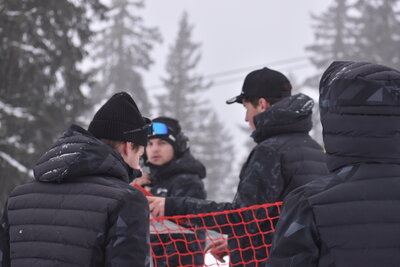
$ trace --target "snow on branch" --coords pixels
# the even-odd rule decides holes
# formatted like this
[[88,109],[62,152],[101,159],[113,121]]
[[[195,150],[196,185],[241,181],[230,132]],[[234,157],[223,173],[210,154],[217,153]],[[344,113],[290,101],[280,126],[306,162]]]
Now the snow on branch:
[[0,110],[3,110],[6,114],[14,116],[20,118],[24,118],[28,120],[28,121],[32,121],[34,120],[34,116],[31,115],[26,112],[26,110],[27,109],[14,107],[10,105],[5,103],[0,100]]
[[1,151],[0,152],[0,157],[1,157],[6,161],[12,166],[14,167],[20,172],[28,175],[28,176],[33,178],[33,172],[31,171],[16,160],[9,155]]
[[37,48],[31,45],[19,43],[14,41],[12,44],[15,47],[17,47],[22,50],[26,52],[29,52],[33,54],[34,55],[43,55],[44,53],[43,49]]

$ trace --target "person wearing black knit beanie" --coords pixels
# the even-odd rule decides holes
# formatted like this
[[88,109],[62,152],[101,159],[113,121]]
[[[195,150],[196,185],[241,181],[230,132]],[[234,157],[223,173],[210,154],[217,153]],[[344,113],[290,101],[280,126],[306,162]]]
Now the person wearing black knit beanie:
[[97,111],[87,131],[77,125],[73,125],[63,133],[55,143],[38,161],[34,169],[35,180],[14,189],[5,208],[0,227],[0,266],[90,266],[131,266],[146,267],[150,266],[149,221],[149,208],[145,196],[137,189],[128,185],[134,178],[140,175],[139,166],[139,159],[143,153],[147,140],[148,129],[151,125],[141,114],[135,102],[129,94],[122,92],[114,95]]
[[88,130],[91,133],[98,139],[105,139],[119,141],[131,142],[137,145],[146,146],[147,142],[147,131],[144,130],[149,122],[147,118],[143,118],[134,100],[126,93],[122,92],[114,95],[98,110],[90,124]]
[[[189,146],[189,139],[183,133],[178,120],[165,116],[152,119],[152,132],[148,137],[148,143],[146,147],[146,152],[144,164],[149,167],[151,180],[151,187],[150,191],[152,195],[166,197],[190,197],[198,199],[206,199],[206,193],[202,179],[206,177],[206,170],[203,164],[191,154]],[[202,249],[197,240],[194,233],[151,236],[153,243],[160,243],[160,239],[164,239],[163,243],[167,244],[165,248],[155,245],[151,248],[156,256],[157,266],[177,266],[181,265],[190,266],[203,266],[204,262],[203,258]],[[204,231],[195,231],[198,237],[205,235]],[[182,239],[187,240],[187,244],[177,241]],[[145,172],[144,177],[149,176]]]
[[114,95],[98,110],[90,124],[88,130],[94,136],[113,148],[115,150],[120,153],[125,162],[133,169],[134,174],[132,178],[139,177],[141,176],[139,162],[140,157],[144,154],[144,147],[147,143],[148,128],[150,128],[150,120],[142,116],[136,104],[130,95],[124,92],[121,92]]

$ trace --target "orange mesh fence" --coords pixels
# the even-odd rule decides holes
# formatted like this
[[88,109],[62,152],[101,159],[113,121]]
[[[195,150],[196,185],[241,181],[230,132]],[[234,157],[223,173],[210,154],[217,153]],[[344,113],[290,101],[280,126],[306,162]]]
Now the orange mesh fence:
[[227,266],[227,264],[217,259],[229,260],[230,266],[258,266],[266,261],[268,258],[272,235],[274,228],[279,216],[282,203],[279,202],[271,204],[258,205],[240,209],[220,212],[181,216],[154,218],[150,220],[151,245],[151,249],[154,265],[158,267],[169,266]]

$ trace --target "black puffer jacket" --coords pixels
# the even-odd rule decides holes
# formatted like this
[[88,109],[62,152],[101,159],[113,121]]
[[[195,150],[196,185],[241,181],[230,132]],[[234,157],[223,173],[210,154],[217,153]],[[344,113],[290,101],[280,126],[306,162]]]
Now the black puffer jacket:
[[150,266],[149,244],[149,213],[147,201],[141,192],[129,186],[129,181],[134,171],[123,160],[119,154],[78,126],[72,126],[39,161],[34,170],[36,180],[18,187],[10,195],[2,220],[0,242],[2,257],[1,266],[52,266]]
[[[273,105],[266,111],[254,117],[256,128],[252,135],[257,145],[250,154],[240,173],[240,180],[235,198],[232,203],[218,203],[211,201],[188,198],[167,198],[165,208],[166,215],[207,213],[241,208],[258,204],[273,203],[282,200],[289,191],[310,181],[316,177],[327,173],[324,154],[322,148],[307,134],[312,126],[311,118],[313,103],[312,99],[302,94],[285,98]],[[235,252],[229,256],[232,264],[253,261],[248,266],[254,265],[254,256],[251,247],[257,247],[262,248],[256,251],[257,259],[266,259],[266,251],[264,245],[265,239],[258,235],[259,227],[248,225],[249,229],[245,230],[252,236],[256,236],[251,240],[241,237],[239,245],[241,249],[234,249],[238,247],[237,239],[230,239],[229,248]],[[230,228],[223,228],[224,233],[229,235],[244,236],[242,227],[236,227],[233,234]],[[242,216],[231,216],[230,222],[242,222]],[[222,225],[227,223],[225,218],[219,217],[217,223]],[[266,233],[269,229],[269,224],[261,226]],[[254,221],[254,218],[246,218],[245,221]]]
[[328,156],[328,167],[334,174],[314,181],[292,192],[285,200],[283,212],[276,229],[271,257],[266,266],[271,267],[295,266],[300,267],[391,267],[400,266],[400,193],[400,72],[386,67],[369,63],[333,62],[322,77],[320,87],[321,120],[324,128],[324,139]]
[[[206,175],[206,170],[203,164],[194,158],[188,148],[180,157],[162,166],[156,166],[149,163],[147,164],[150,168],[152,183],[151,193],[156,196],[167,197],[191,197],[201,199],[206,199],[206,193],[202,180]],[[196,233],[184,234],[177,233],[165,235],[161,234],[157,236],[151,235],[152,244],[164,243],[165,247],[157,245],[153,245],[152,248],[155,255],[164,257],[156,258],[157,266],[161,267],[166,266],[177,266],[181,265],[190,266],[203,266],[204,261],[201,247],[197,239],[205,239],[205,231],[198,230]]]
[[206,175],[206,170],[203,164],[194,158],[190,152],[190,150],[186,150],[181,157],[174,159],[170,162],[162,166],[156,166],[149,163],[152,182],[152,186],[151,193],[156,196],[167,197],[184,197],[186,196],[201,199],[206,199],[206,194],[202,180]]
[[308,134],[312,126],[311,118],[313,103],[312,99],[302,94],[298,94],[283,99],[264,112],[254,117],[256,128],[252,135],[257,145],[250,154],[240,173],[240,180],[235,198],[232,203],[219,203],[187,198],[166,198],[166,215],[196,214],[235,209],[252,205],[277,202],[282,200],[289,191],[312,180],[316,177],[327,173],[324,154],[321,148]]

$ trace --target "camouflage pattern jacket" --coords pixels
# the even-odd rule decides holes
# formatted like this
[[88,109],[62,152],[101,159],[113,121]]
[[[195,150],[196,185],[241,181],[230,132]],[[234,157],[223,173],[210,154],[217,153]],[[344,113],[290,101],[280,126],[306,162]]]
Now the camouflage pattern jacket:
[[34,169],[35,180],[14,189],[9,198],[2,218],[0,230],[0,248],[1,266],[53,266],[150,266],[149,229],[149,213],[147,201],[141,192],[128,185],[134,172],[123,160],[119,154],[78,126],[72,126],[60,138],[47,153],[42,156]]
[[206,175],[206,170],[203,164],[192,156],[190,150],[186,150],[181,157],[174,159],[170,162],[162,166],[156,166],[149,163],[152,184],[151,193],[156,196],[167,197],[184,197],[186,196],[201,199],[206,199],[206,194],[202,180]]
[[[311,181],[315,178],[328,173],[322,148],[308,134],[313,125],[311,120],[313,103],[312,99],[302,94],[299,94],[285,98],[271,106],[268,110],[255,116],[254,121],[257,129],[251,134],[257,145],[250,154],[240,173],[240,179],[237,192],[232,202],[220,203],[212,201],[189,198],[167,198],[165,204],[165,212],[167,216],[172,215],[192,214],[205,213],[236,209],[243,207],[280,201],[292,190]],[[230,239],[229,247],[233,252],[230,256],[231,264],[240,264],[244,261],[254,260],[254,256],[249,247],[261,247],[266,239],[259,236],[251,240],[242,238],[239,245],[235,239]],[[231,228],[221,228],[226,235],[243,235],[243,229],[236,227],[233,234]],[[266,259],[266,249],[259,249],[256,253],[256,259]],[[251,235],[257,235],[259,227],[251,227],[246,231]],[[242,221],[240,216],[234,216],[230,219],[231,223]],[[216,222],[221,225],[226,224],[226,220],[221,217],[221,221]],[[267,231],[269,224],[264,226],[263,231]],[[255,266],[254,261],[246,266]],[[235,249],[240,246],[241,250]],[[250,221],[252,218],[244,219]]]
[[240,173],[240,179],[236,195],[232,202],[218,203],[211,201],[188,198],[166,198],[165,215],[176,215],[204,213],[235,209],[258,204],[271,203],[281,201],[291,190],[312,180],[319,175],[328,173],[325,161],[325,156],[321,147],[308,134],[313,125],[311,120],[313,103],[312,99],[302,94],[298,94],[283,99],[273,105],[268,110],[254,117],[256,129],[251,135],[257,144],[250,154]]

